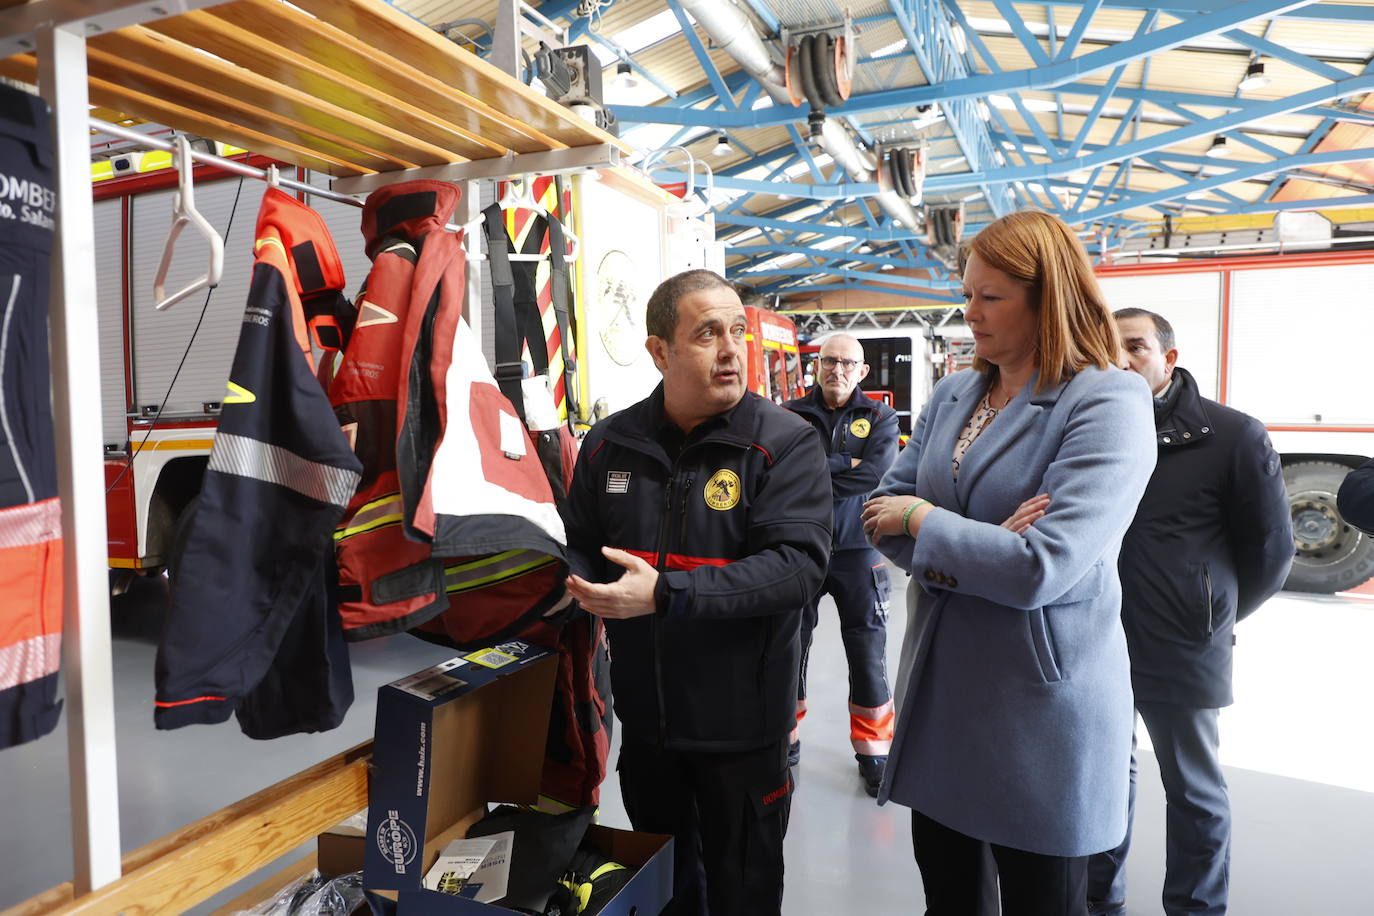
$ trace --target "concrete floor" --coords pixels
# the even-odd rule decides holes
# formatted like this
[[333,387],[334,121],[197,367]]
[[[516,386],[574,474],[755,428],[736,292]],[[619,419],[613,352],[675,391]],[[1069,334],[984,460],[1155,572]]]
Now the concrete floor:
[[[1222,715],[1223,757],[1232,791],[1235,823],[1231,911],[1240,916],[1305,916],[1310,913],[1373,913],[1367,888],[1368,852],[1374,845],[1374,741],[1368,704],[1374,693],[1368,646],[1374,645],[1374,602],[1356,597],[1323,598],[1284,594],[1240,626],[1236,671],[1237,704]],[[371,736],[376,686],[448,657],[451,653],[405,636],[354,646],[354,676],[358,699],[344,726],[328,734],[255,742],[242,736],[234,723],[157,733],[152,726],[152,667],[163,600],[156,582],[139,581],[131,594],[115,601],[115,693],[123,849],[131,850]],[[909,839],[909,811],[896,805],[878,808],[860,787],[847,737],[844,664],[833,609],[827,599],[813,652],[810,710],[803,734],[804,751],[788,840],[785,912],[790,916],[921,913],[922,897]],[[0,754],[0,863],[0,910],[71,878],[65,727],[50,736]],[[1163,870],[1163,800],[1152,756],[1143,751],[1138,821],[1129,872],[1131,916],[1158,914]],[[905,576],[896,574],[889,651],[893,664],[902,634]],[[613,778],[605,786],[601,822],[628,827]],[[206,913],[238,893],[232,890],[188,913]]]

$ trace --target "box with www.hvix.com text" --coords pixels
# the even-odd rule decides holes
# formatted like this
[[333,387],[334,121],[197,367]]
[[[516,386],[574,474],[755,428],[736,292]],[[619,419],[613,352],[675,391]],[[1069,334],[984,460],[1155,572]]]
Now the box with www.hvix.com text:
[[424,874],[448,840],[460,836],[482,815],[486,802],[535,803],[538,794],[557,658],[549,651],[516,640],[449,660],[379,688],[369,800],[364,886],[374,890],[410,890],[419,888]]
[[[538,799],[557,660],[553,652],[517,640],[455,658],[379,688],[364,861],[364,887],[394,899],[398,916],[444,916],[510,913],[496,905],[423,889],[422,879],[448,842],[466,836],[467,830],[485,814],[487,802],[534,804]],[[586,841],[613,860],[639,869],[635,876],[600,912],[605,916],[657,916],[672,897],[672,838],[595,826],[589,828]]]

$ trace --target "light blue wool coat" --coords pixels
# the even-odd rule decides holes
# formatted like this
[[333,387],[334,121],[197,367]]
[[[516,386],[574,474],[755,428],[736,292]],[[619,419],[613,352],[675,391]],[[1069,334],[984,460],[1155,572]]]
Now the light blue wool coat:
[[[986,428],[965,454],[957,484],[951,471],[954,444],[987,387],[987,377],[970,369],[942,379],[921,413],[912,438],[874,494],[917,494],[938,506],[924,518],[917,538],[883,538],[878,548],[913,576],[908,592],[909,617],[897,683],[898,713],[894,741],[878,803],[895,800],[971,837],[1040,854],[1079,856],[1114,848],[1125,834],[1133,707],[1127,650],[1120,619],[1119,546],[1155,465],[1156,449],[1151,397],[1146,382],[1133,372],[1087,369],[1057,387],[1034,394],[1035,378]],[[1023,501],[1042,492],[1052,497],[1046,515],[1022,536],[999,526]]]

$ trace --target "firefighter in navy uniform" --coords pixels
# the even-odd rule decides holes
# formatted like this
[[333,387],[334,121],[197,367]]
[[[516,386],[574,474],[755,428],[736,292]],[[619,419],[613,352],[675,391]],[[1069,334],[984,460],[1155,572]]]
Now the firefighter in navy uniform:
[[[827,444],[833,499],[833,543],[829,570],[821,590],[835,599],[849,671],[850,735],[864,789],[876,798],[892,741],[894,710],[886,673],[886,636],[890,583],[884,559],[868,542],[859,519],[863,504],[897,455],[898,431],[896,411],[857,388],[869,371],[860,342],[852,336],[840,334],[825,338],[819,351],[817,383],[807,395],[784,404],[812,424]],[[817,623],[820,592],[805,608],[802,633],[802,658],[796,716],[799,725],[806,712],[806,672],[813,630]],[[794,765],[800,758],[799,732],[794,731],[788,757]]]
[[808,423],[744,389],[745,314],[738,295],[721,276],[700,269],[673,276],[656,289],[647,306],[648,349],[664,379],[650,397],[596,424],[582,445],[564,513],[572,572],[567,586],[583,608],[607,620],[615,711],[624,726],[619,768],[624,804],[635,829],[675,836],[675,897],[667,913],[695,916],[775,916],[782,910],[783,846],[792,789],[786,758],[797,687],[802,610],[823,581],[830,545],[830,506],[824,450]]

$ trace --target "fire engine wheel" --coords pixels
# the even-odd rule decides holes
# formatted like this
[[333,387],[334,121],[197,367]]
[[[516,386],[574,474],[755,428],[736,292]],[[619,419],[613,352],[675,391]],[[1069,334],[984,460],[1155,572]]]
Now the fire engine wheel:
[[198,493],[186,505],[181,512],[172,531],[171,540],[165,560],[165,565],[169,576],[172,580],[176,579],[181,561],[190,535],[191,521],[198,507],[200,498]]
[[1374,539],[1347,523],[1338,513],[1336,495],[1349,468],[1339,464],[1313,461],[1296,463],[1284,468],[1283,473],[1290,504],[1296,553],[1291,571],[1284,586],[1287,590],[1328,594],[1353,588],[1374,577]]

